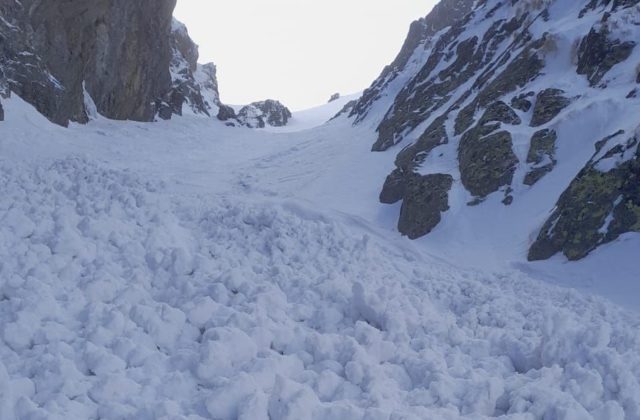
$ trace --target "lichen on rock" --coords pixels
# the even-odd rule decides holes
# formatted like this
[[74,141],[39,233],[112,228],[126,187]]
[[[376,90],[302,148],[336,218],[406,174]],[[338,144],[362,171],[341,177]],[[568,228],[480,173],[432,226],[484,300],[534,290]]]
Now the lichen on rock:
[[477,197],[483,198],[505,186],[511,185],[518,160],[512,149],[512,137],[508,131],[502,131],[483,137],[484,133],[482,127],[477,127],[468,131],[461,139],[458,155],[462,183],[471,194]]
[[[623,233],[640,230],[640,153],[639,140],[634,136],[625,144],[617,145],[599,157],[600,152],[585,166],[561,196],[552,215],[541,229],[537,239],[530,248],[528,257],[531,261],[548,259],[560,251],[570,260],[577,260],[583,258],[600,245],[615,240]],[[615,165],[607,171],[602,171],[603,161],[614,159]]]

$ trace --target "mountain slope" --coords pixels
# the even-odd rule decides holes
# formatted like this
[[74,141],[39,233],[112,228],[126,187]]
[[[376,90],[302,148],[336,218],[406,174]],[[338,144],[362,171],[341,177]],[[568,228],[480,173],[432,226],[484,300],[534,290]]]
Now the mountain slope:
[[[211,116],[235,117],[219,100],[214,66],[198,66],[196,49],[183,26],[174,21],[169,36],[169,82],[153,107],[170,120],[151,123],[107,120],[90,94],[82,97],[88,124],[55,125],[32,96],[16,94],[15,80],[0,77],[0,96],[5,119],[0,125],[0,419],[237,419],[304,420],[477,419],[640,420],[640,287],[636,260],[640,236],[634,233],[637,178],[637,100],[630,92],[639,80],[634,70],[637,6],[634,1],[544,2],[443,1],[433,14],[416,24],[398,59],[357,103],[335,102],[307,112],[293,113],[291,126],[256,130],[231,128]],[[37,70],[22,81],[53,83],[41,58],[28,55],[20,59]],[[548,261],[526,262],[529,251],[549,256],[562,249],[575,262],[556,254]],[[400,214],[402,231],[415,238],[430,230],[420,241],[407,241],[395,229]],[[575,289],[599,293],[631,308],[627,310],[605,299]],[[584,246],[574,246],[577,233],[585,237]],[[340,115],[321,125],[342,107]]]
[[[640,231],[639,173],[635,162],[638,150],[637,122],[640,51],[635,46],[640,34],[640,11],[636,1],[530,1],[504,2],[489,0],[460,7],[460,2],[442,2],[426,22],[449,9],[451,26],[419,34],[424,21],[414,24],[408,40],[398,59],[365,93],[351,113],[354,123],[378,127],[374,151],[403,148],[397,154],[395,170],[388,177],[379,199],[386,203],[403,202],[398,226],[403,233],[416,238],[430,233],[443,218],[453,224],[475,211],[466,206],[489,207],[501,215],[496,200],[520,213],[522,201],[536,209],[535,221],[521,212],[521,223],[531,225],[526,236],[536,235],[528,254],[531,260],[546,259],[561,251],[570,259],[578,259],[625,233]],[[558,207],[545,224],[538,218]],[[571,184],[559,200],[562,190]]]

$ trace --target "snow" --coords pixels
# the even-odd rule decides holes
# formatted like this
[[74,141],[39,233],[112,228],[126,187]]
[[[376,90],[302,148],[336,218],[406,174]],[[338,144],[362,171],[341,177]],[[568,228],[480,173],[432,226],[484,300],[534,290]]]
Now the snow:
[[[342,120],[294,134],[229,128],[203,117],[191,116],[150,124],[95,119],[85,126],[55,127],[15,96],[4,102],[7,120],[0,125],[0,346],[0,419],[33,419],[349,419],[640,419],[640,316],[603,299],[538,280],[541,270],[477,264],[475,269],[463,268],[470,252],[458,247],[460,261],[452,264],[425,241],[409,242],[395,232],[396,207],[375,204],[381,183],[393,165],[393,154],[369,153],[373,133]],[[637,234],[602,248],[564,279],[560,260],[544,266],[561,281],[582,278],[581,267],[602,274],[603,261],[622,260],[621,246],[638,250]],[[317,109],[308,115],[328,115],[333,111]],[[640,297],[638,290],[626,291],[626,296]],[[625,278],[619,268],[610,275]]]
[[310,109],[292,112],[293,116],[289,121],[286,126],[278,127],[266,126],[265,130],[272,132],[281,133],[302,131],[320,126],[327,122],[342,110],[345,105],[351,101],[356,100],[361,96],[361,92],[343,96],[329,103]]

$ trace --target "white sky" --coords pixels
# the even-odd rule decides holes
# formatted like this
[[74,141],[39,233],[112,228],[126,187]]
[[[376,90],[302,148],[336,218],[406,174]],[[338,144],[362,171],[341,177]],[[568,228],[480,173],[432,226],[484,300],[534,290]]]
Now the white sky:
[[332,93],[339,92],[344,95],[365,89],[393,59],[400,49],[412,21],[427,14],[437,0],[178,0],[175,16],[187,25],[191,36],[200,47],[200,63],[212,61],[217,64],[221,96],[224,103],[241,104],[269,98],[278,99],[292,109],[303,109],[326,102]]

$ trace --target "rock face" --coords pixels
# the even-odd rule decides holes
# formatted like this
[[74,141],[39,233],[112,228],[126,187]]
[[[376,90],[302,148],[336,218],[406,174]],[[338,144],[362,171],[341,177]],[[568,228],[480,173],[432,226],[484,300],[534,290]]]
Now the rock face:
[[568,259],[575,260],[583,258],[598,246],[616,239],[623,233],[634,231],[640,233],[640,139],[636,136],[622,143],[615,142],[617,136],[608,139],[602,147],[579,174],[560,198],[555,211],[543,227],[536,241],[532,246],[529,253],[529,260],[547,259],[559,252],[563,252]]
[[[122,0],[79,0],[72,3],[6,0],[2,10],[5,21],[0,29],[3,34],[3,56],[6,63],[5,72],[10,88],[54,122],[65,124],[68,120],[86,122],[87,115],[84,105],[84,88],[90,94],[99,112],[108,118],[150,121],[155,113],[154,102],[169,88],[171,81],[169,66],[171,59],[170,37],[172,16],[175,0],[145,0],[134,2]],[[34,56],[21,54],[25,50]]]
[[[432,37],[439,31],[453,24],[470,11],[475,0],[443,0],[436,5],[428,16],[415,22],[411,26],[405,42],[394,62],[385,68],[379,78],[365,91],[352,110],[350,116],[356,118],[356,122],[361,122],[368,115],[371,108],[382,96],[385,92],[408,67],[415,55],[425,51],[431,47]],[[416,57],[416,62],[420,60]]]
[[292,116],[290,110],[278,101],[272,100],[264,100],[266,101],[255,102],[242,108],[238,113],[237,118],[242,124],[252,128],[263,128],[269,125],[275,127],[284,127]]
[[185,104],[195,113],[216,115],[220,104],[214,65],[197,65],[198,47],[189,37],[185,27],[172,18],[176,0],[143,0],[134,2],[123,0],[79,0],[72,2],[45,2],[34,0],[4,0],[0,6],[0,79],[9,89],[34,106],[44,115],[57,124],[66,125],[69,121],[86,122],[90,114],[84,99],[89,96],[96,111],[107,118],[152,121],[156,115],[166,120],[175,114],[181,115]]
[[598,84],[606,73],[615,65],[624,61],[629,58],[636,44],[633,40],[624,41],[610,38],[610,31],[607,23],[608,17],[603,17],[603,21],[599,31],[595,28],[591,30],[587,36],[581,41],[578,53],[578,74],[586,75],[591,85],[594,86]]
[[[619,110],[607,111],[624,102],[624,110],[640,108],[636,82],[640,82],[640,57],[635,47],[640,31],[637,10],[640,0],[578,0],[574,2],[527,0],[502,1],[498,0],[462,1],[444,0],[427,17],[414,23],[399,55],[354,105],[349,116],[353,123],[377,127],[372,149],[375,153],[396,150],[395,169],[387,177],[379,197],[382,203],[404,202],[399,227],[412,238],[430,232],[437,217],[432,217],[435,199],[420,199],[415,196],[417,185],[448,195],[441,189],[456,188],[456,197],[466,193],[467,200],[458,200],[452,205],[500,205],[488,197],[495,195],[506,205],[513,205],[522,196],[550,184],[538,182],[544,177],[555,176],[555,181],[568,185],[572,179],[561,180],[558,176],[578,176],[570,189],[575,192],[586,190],[583,185],[602,182],[602,176],[578,175],[579,165],[566,156],[585,156],[589,153],[566,150],[562,147],[591,148],[602,136],[601,131],[633,130],[628,124],[632,117],[618,118]],[[582,211],[595,212],[587,194],[566,192],[557,204],[558,197],[543,196],[548,208],[577,208],[576,218]],[[569,251],[565,242],[577,241],[576,237],[554,234],[553,246],[547,246],[544,233],[532,252],[534,258],[562,251],[572,258],[585,256],[585,252]],[[614,194],[603,194],[596,206],[603,214],[616,207]],[[609,238],[636,226],[630,222],[615,222]],[[452,181],[436,183],[421,178],[425,172]],[[566,22],[580,19],[581,35],[566,26]],[[589,228],[579,222],[574,228],[585,235]],[[617,172],[630,176],[629,163]],[[422,211],[428,223],[415,223]],[[590,240],[586,250],[603,242]],[[554,172],[561,164],[565,166],[561,175]],[[582,144],[575,141],[576,136],[586,137]],[[631,213],[625,213],[624,220],[632,221]],[[566,165],[576,168],[570,175]],[[565,77],[569,70],[578,76]],[[586,95],[586,84],[593,87]],[[456,208],[456,214],[463,213],[463,208]],[[575,80],[582,76],[585,83]],[[529,232],[530,238],[539,232]]]

